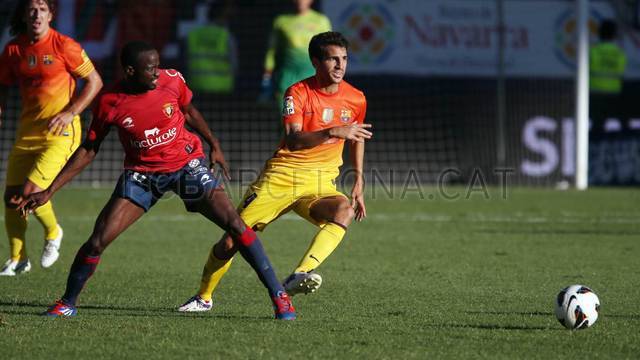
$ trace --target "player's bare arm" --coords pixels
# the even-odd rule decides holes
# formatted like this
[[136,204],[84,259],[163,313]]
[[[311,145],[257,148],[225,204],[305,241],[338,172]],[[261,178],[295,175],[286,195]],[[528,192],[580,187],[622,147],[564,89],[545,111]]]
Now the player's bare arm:
[[74,117],[83,111],[91,102],[99,92],[103,85],[102,79],[96,70],[94,70],[85,77],[86,83],[79,95],[74,99],[66,109],[53,117],[48,124],[48,128],[51,133],[55,135],[61,135],[67,125],[71,123]]
[[315,147],[324,143],[331,138],[338,138],[362,143],[372,137],[372,132],[366,129],[371,128],[371,124],[353,124],[329,128],[317,131],[309,132],[302,131],[302,124],[293,123],[291,124],[285,124],[285,142],[288,149],[292,151],[302,150]]
[[351,204],[355,212],[355,221],[362,221],[366,216],[366,210],[364,198],[364,179],[363,175],[364,161],[364,154],[365,142],[350,141],[350,155],[353,168],[355,172],[355,179],[351,194]]
[[218,139],[213,134],[200,112],[191,103],[183,109],[183,113],[186,114],[185,118],[188,125],[198,133],[208,144],[210,148],[210,166],[213,168],[216,164],[221,167],[224,175],[227,179],[230,179],[230,172]]
[[53,194],[71,180],[95,159],[101,143],[103,139],[98,139],[94,140],[86,139],[75,152],[48,188],[40,192],[34,192],[24,198],[18,206],[18,210],[25,216],[44,204],[51,198]]

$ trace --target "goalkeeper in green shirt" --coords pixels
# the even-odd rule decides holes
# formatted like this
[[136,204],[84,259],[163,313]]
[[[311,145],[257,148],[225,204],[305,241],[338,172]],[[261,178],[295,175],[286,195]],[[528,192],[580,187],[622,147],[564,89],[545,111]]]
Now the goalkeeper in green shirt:
[[274,20],[269,40],[269,47],[265,57],[264,70],[260,100],[269,101],[275,100],[279,101],[287,88],[296,82],[314,75],[315,71],[308,56],[308,44],[313,35],[331,30],[330,20],[324,15],[310,8],[314,0],[292,0],[296,12],[279,15]]

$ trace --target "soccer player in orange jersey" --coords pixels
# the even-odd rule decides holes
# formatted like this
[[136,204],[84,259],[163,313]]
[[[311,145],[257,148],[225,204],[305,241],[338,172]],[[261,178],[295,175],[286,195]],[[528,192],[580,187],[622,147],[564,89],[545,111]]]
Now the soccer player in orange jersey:
[[[102,87],[102,80],[84,51],[76,41],[55,31],[49,26],[56,12],[55,0],[20,0],[11,20],[11,32],[15,37],[5,48],[0,58],[0,120],[7,95],[9,86],[18,85],[22,102],[22,110],[17,128],[16,142],[9,156],[5,190],[4,194],[6,231],[10,243],[11,255],[0,271],[0,275],[11,276],[29,271],[31,267],[25,248],[25,237],[27,222],[16,210],[17,204],[27,195],[47,188],[79,145],[81,137],[81,126],[79,114],[87,107]],[[48,268],[58,259],[62,230],[58,223],[52,206],[49,202],[35,211],[35,216],[45,229],[45,245],[41,260],[42,267]],[[86,80],[86,85],[77,95],[75,91],[77,77]]]
[[[290,295],[313,292],[320,286],[322,279],[314,270],[324,261],[339,244],[352,220],[362,220],[366,215],[363,193],[363,162],[365,141],[371,138],[370,124],[364,124],[366,109],[366,99],[362,92],[343,80],[347,65],[347,41],[339,32],[324,32],[314,36],[309,43],[309,55],[315,70],[315,75],[296,83],[287,89],[284,98],[283,112],[284,138],[274,156],[268,160],[262,173],[256,182],[251,185],[237,209],[245,223],[257,230],[262,230],[278,217],[291,210],[320,228],[294,271],[284,282],[284,287]],[[236,250],[229,236],[225,235],[212,249],[203,271],[200,291],[177,310],[185,312],[204,311],[211,309],[211,296],[220,279],[228,269]],[[356,174],[350,200],[336,189],[336,181],[342,161],[342,153],[345,140],[349,143],[351,159]]]

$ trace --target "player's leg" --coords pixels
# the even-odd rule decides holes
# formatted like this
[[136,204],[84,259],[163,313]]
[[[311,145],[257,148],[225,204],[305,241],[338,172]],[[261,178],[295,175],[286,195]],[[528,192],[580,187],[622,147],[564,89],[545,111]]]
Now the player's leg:
[[284,282],[285,289],[292,295],[300,293],[312,293],[320,287],[322,279],[314,270],[324,262],[337,247],[344,237],[347,229],[354,217],[354,211],[346,197],[342,195],[336,195],[315,200],[309,203],[303,200],[295,207],[297,213],[317,224],[320,228],[294,271]]
[[216,288],[224,275],[230,267],[234,256],[238,249],[238,248],[232,238],[227,232],[222,237],[212,248],[202,273],[200,288],[198,292],[198,296],[205,301],[210,301],[212,297],[213,292]]
[[207,191],[206,196],[202,197],[195,207],[197,211],[222,228],[231,236],[244,259],[251,265],[263,284],[267,289],[276,309],[276,318],[280,319],[291,320],[295,319],[295,311],[283,287],[277,278],[269,260],[255,231],[246,225],[236,211],[222,187],[217,187]]
[[226,273],[230,267],[234,256],[237,251],[237,247],[229,234],[225,233],[219,241],[214,245],[210,251],[206,262],[203,269],[198,293],[189,299],[177,309],[181,312],[201,312],[210,310],[212,307],[212,299],[213,293],[222,278]]
[[46,312],[47,316],[75,316],[75,306],[79,295],[86,283],[96,270],[103,252],[118,236],[143,215],[145,210],[128,199],[112,196],[101,212],[96,221],[91,236],[80,248],[77,253],[69,273],[65,292],[61,299]]
[[317,223],[324,223],[312,241],[309,248],[296,268],[295,272],[308,272],[318,267],[336,248],[344,236],[347,228],[350,224],[354,217],[354,211],[346,197],[342,196],[332,196],[334,197],[323,198],[316,201],[312,204],[309,210],[309,214]]
[[[43,151],[39,153],[33,167],[28,175],[23,187],[23,195],[27,195],[33,192],[37,192],[46,189],[64,166],[70,157],[77,148],[80,142],[80,132],[75,131],[71,131],[68,136],[61,137],[53,141],[51,145],[46,146]],[[45,241],[41,258],[41,266],[47,268],[53,265],[59,256],[59,251],[63,235],[63,231],[57,220],[53,207],[52,202],[48,201],[34,211],[34,215],[43,227],[45,235]],[[74,129],[71,125],[69,128]]]
[[[206,263],[203,270],[198,294],[181,306],[179,311],[187,311],[184,306],[193,303],[196,305],[196,310],[205,311],[211,308],[210,302],[213,293],[221,279],[230,267],[233,257],[238,249],[236,244],[227,232],[222,237],[211,249]],[[261,185],[257,182],[248,189],[236,210],[244,222],[256,232],[259,228],[263,229],[267,223],[271,222],[275,216],[273,210],[282,205],[273,200],[269,195],[260,191]],[[270,210],[272,212],[265,212],[264,209]]]
[[[262,230],[277,217],[288,210],[291,204],[290,186],[285,185],[290,182],[290,175],[285,172],[274,170],[270,170],[261,174],[258,180],[250,186],[236,210],[244,222],[255,231]],[[200,288],[197,294],[188,300],[177,309],[181,311],[206,311],[211,309],[211,302],[212,294],[220,280],[229,268],[234,255],[238,249],[231,236],[225,233],[221,239],[212,247],[202,273]]]
[[12,276],[27,272],[32,268],[28,258],[25,245],[27,222],[16,209],[20,201],[20,196],[22,193],[22,186],[29,173],[33,167],[37,154],[23,149],[15,145],[9,156],[5,182],[6,186],[4,193],[4,199],[5,209],[4,216],[6,233],[10,244],[10,257],[6,262],[0,271],[0,275],[5,276]]
[[97,218],[91,235],[78,251],[69,273],[65,292],[61,299],[48,310],[46,314],[50,316],[71,316],[76,314],[75,305],[79,294],[95,270],[100,260],[101,254],[112,241],[151,208],[162,194],[155,196],[151,189],[149,176],[126,170],[119,179],[116,187],[110,199]]
[[[45,242],[41,259],[41,266],[47,268],[54,264],[59,256],[59,251],[63,234],[62,229],[58,223],[56,216],[53,209],[52,202],[48,200],[48,202],[39,207],[34,211],[34,215],[44,228],[45,234]],[[44,190],[44,188],[27,179],[22,187],[21,196],[24,197],[32,193]]]
[[27,225],[27,220],[21,216],[16,209],[21,193],[21,186],[7,186],[4,193],[5,212],[4,217],[5,227],[10,246],[10,258],[4,264],[0,272],[0,276],[13,276],[30,271],[31,265],[27,255],[25,243],[25,237]]
[[[282,291],[282,287],[276,279],[275,274],[258,238],[255,232],[249,227],[245,223],[238,214],[222,187],[218,187],[210,190],[199,202],[196,209],[201,214],[225,230],[234,241],[237,248],[257,273],[263,283],[272,295]],[[225,251],[226,248],[218,249]]]

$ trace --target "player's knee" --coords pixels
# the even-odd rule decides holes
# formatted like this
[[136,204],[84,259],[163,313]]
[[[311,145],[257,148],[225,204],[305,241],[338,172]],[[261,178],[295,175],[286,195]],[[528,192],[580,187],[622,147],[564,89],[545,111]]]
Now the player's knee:
[[231,236],[226,236],[218,242],[214,247],[214,255],[219,259],[228,259],[234,256],[234,255],[237,250],[237,248]]
[[333,221],[341,224],[347,227],[355,217],[355,211],[351,206],[348,201],[343,201],[339,205],[334,218]]
[[108,243],[103,239],[99,236],[93,236],[89,240],[85,245],[85,251],[87,255],[94,256],[99,256],[103,253],[106,248]]
[[238,216],[229,221],[228,226],[228,231],[230,235],[236,237],[241,235],[245,231],[247,227],[243,220]]

